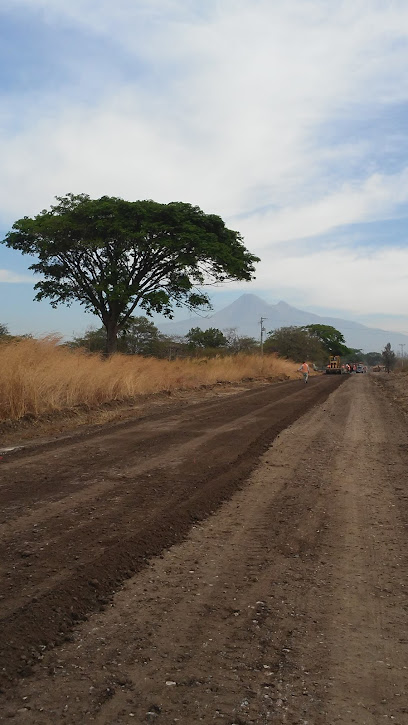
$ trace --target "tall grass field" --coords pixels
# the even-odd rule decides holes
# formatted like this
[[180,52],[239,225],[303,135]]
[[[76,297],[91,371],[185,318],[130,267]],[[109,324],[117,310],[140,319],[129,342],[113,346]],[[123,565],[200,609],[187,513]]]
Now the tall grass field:
[[98,355],[79,350],[71,350],[61,345],[57,339],[48,338],[40,340],[30,339],[0,343],[0,421],[17,420],[29,415],[38,416],[71,409],[81,405],[94,407],[113,401],[119,401],[153,393],[192,389],[217,383],[235,383],[249,378],[256,379],[272,378],[279,380],[298,377],[295,363],[280,359],[273,355],[250,355],[246,354],[202,360],[194,359],[171,361],[117,354],[105,359]]

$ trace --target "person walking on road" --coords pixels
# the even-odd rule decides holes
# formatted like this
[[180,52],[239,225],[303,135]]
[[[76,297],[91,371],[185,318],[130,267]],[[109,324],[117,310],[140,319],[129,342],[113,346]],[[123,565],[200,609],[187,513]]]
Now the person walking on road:
[[309,371],[309,367],[307,363],[308,362],[303,362],[298,371],[301,371],[303,375],[304,383],[307,383],[308,381]]

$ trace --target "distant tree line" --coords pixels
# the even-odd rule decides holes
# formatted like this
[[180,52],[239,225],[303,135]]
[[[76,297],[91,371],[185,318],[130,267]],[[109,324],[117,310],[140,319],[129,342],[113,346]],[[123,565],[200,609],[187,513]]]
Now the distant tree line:
[[347,347],[343,335],[333,327],[325,325],[313,324],[315,325],[284,327],[269,332],[264,346],[265,352],[275,352],[281,356],[299,362],[307,360],[315,363],[316,367],[324,367],[330,355],[339,355],[344,363],[361,363],[371,367],[382,365],[388,372],[394,368],[396,363],[396,356],[389,342],[381,353],[376,351],[365,353],[360,349]]
[[[222,331],[216,328],[211,328],[204,330],[198,327],[193,328],[184,336],[171,336],[162,334],[152,321],[143,316],[130,318],[126,326],[118,336],[117,351],[126,354],[136,354],[161,358],[173,359],[177,357],[188,357],[196,355],[207,356],[218,354],[235,354],[239,352],[253,352],[259,349],[259,343],[253,338],[246,336],[240,336],[235,328],[228,328]],[[106,330],[103,326],[97,329],[89,329],[81,336],[76,336],[65,344],[71,348],[81,348],[91,352],[104,352],[106,348]]]
[[[260,353],[260,343],[253,337],[239,335],[237,328],[229,328],[222,330],[215,328],[202,329],[198,327],[191,328],[185,336],[171,336],[162,334],[152,321],[144,316],[131,318],[118,337],[118,352],[172,359],[177,357],[227,355],[243,352]],[[364,353],[360,350],[347,347],[342,334],[333,327],[325,325],[310,325],[302,327],[282,327],[268,333],[264,345],[264,354],[275,353],[282,357],[300,362],[307,359],[318,367],[325,367],[330,355],[340,355],[344,362],[359,362],[369,365],[384,364],[382,352]],[[97,329],[89,329],[83,336],[75,337],[66,344],[73,348],[84,348],[91,352],[103,352],[106,347],[106,330],[102,327]]]
[[34,337],[29,333],[21,335],[14,335],[10,334],[9,329],[7,324],[0,322],[0,342],[8,342],[15,341],[23,339],[28,339]]
[[[148,356],[171,359],[183,357],[199,356],[230,355],[242,352],[249,353],[260,353],[260,343],[253,337],[239,335],[236,327],[222,330],[215,328],[202,329],[198,327],[191,328],[185,336],[171,336],[162,334],[154,323],[145,316],[130,317],[118,336],[117,351],[124,354]],[[388,373],[394,369],[398,358],[388,342],[382,351],[363,353],[360,349],[347,348],[342,334],[333,327],[325,325],[310,325],[301,327],[281,327],[268,333],[264,345],[264,354],[273,353],[296,362],[307,360],[314,363],[318,367],[324,367],[330,355],[340,355],[343,362],[362,363],[371,367],[383,366]],[[105,327],[88,329],[82,336],[76,336],[63,344],[73,349],[84,349],[91,353],[105,353],[107,332]],[[11,335],[7,324],[0,322],[0,342],[31,338],[30,334],[15,336]]]

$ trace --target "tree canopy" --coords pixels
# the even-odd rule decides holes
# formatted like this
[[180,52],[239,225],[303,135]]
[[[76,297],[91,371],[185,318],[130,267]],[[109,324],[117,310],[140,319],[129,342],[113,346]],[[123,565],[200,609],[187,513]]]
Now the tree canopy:
[[100,318],[107,332],[107,352],[116,350],[118,331],[123,330],[137,305],[148,313],[157,312],[172,318],[175,306],[185,306],[190,309],[211,308],[209,297],[199,287],[229,280],[252,280],[254,273],[254,265],[259,259],[248,251],[239,232],[230,230],[219,216],[204,213],[199,207],[181,202],[162,204],[150,200],[129,202],[116,197],[104,196],[94,201],[87,194],[68,194],[64,197],[56,197],[58,203],[32,218],[25,217],[16,221],[4,241],[7,246],[39,259],[29,267],[43,277],[35,285],[37,301],[48,297],[53,308],[61,303],[70,304],[77,301]]
[[227,340],[222,331],[216,328],[209,328],[205,331],[198,327],[190,329],[186,336],[186,338],[192,348],[200,347],[203,348],[219,348],[227,345]]
[[344,337],[341,332],[332,326],[320,324],[311,324],[302,328],[309,332],[310,335],[318,340],[329,355],[337,356],[337,355],[341,356],[349,354],[350,350],[346,345]]
[[289,358],[297,362],[302,362],[306,359],[321,363],[326,360],[327,354],[320,341],[317,336],[313,335],[305,328],[297,326],[288,326],[279,328],[269,332],[264,345],[265,352],[275,352],[284,357]]
[[144,316],[132,317],[128,320],[125,330],[123,329],[119,338],[119,345],[120,349],[129,354],[150,355],[156,354],[158,350],[158,344],[163,337],[160,333],[158,329],[151,320]]
[[343,335],[333,327],[326,325],[314,324],[305,326],[291,326],[278,328],[269,332],[264,347],[266,352],[275,352],[284,357],[292,359],[297,362],[312,360],[321,366],[326,362],[329,355],[346,355],[350,353],[350,349],[345,344]]
[[394,352],[391,347],[391,343],[387,343],[384,348],[382,352],[382,357],[385,368],[388,373],[394,368],[396,361],[396,356]]
[[383,364],[383,357],[381,353],[377,352],[370,352],[365,354],[365,359],[368,365],[373,366]]

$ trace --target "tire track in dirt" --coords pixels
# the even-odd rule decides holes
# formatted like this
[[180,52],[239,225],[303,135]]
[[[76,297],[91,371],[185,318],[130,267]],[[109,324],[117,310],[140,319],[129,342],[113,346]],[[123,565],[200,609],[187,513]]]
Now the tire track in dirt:
[[193,523],[206,517],[237,489],[246,478],[262,453],[279,432],[312,406],[323,400],[343,379],[316,378],[308,386],[295,382],[266,386],[262,389],[188,407],[178,418],[172,411],[167,422],[156,413],[151,418],[109,427],[89,436],[69,438],[20,452],[6,459],[1,469],[2,479],[3,518],[7,527],[0,549],[2,584],[0,635],[0,676],[4,688],[18,676],[24,676],[45,646],[63,641],[77,621],[85,619],[94,611],[106,606],[110,597],[122,582],[145,566],[149,558],[185,537]]
[[[406,586],[407,557],[406,534],[408,508],[406,430],[404,418],[385,396],[375,389],[371,380],[365,378],[353,384],[354,401],[345,421],[341,418],[332,427],[337,445],[327,483],[331,488],[330,517],[323,531],[324,554],[316,569],[316,578],[320,583],[319,596],[314,599],[316,630],[307,647],[303,642],[302,660],[304,669],[325,688],[316,689],[321,705],[317,725],[329,723],[368,725],[389,721],[402,725],[408,722],[408,710],[406,696],[408,681],[407,597]],[[340,408],[347,396],[340,390],[337,396]],[[288,691],[293,686],[289,680]]]
[[386,721],[406,725],[408,713],[403,698],[407,690],[407,617],[405,592],[407,503],[406,472],[408,460],[405,422],[382,395],[372,390],[369,378],[354,378],[279,434],[248,481],[208,519],[194,526],[185,541],[163,553],[124,585],[110,607],[75,629],[73,640],[45,654],[32,677],[20,683],[5,706],[5,714],[23,725],[46,725],[57,722],[78,725],[89,722],[99,725],[153,722],[160,725],[222,722],[239,725],[333,725],[378,725]]

